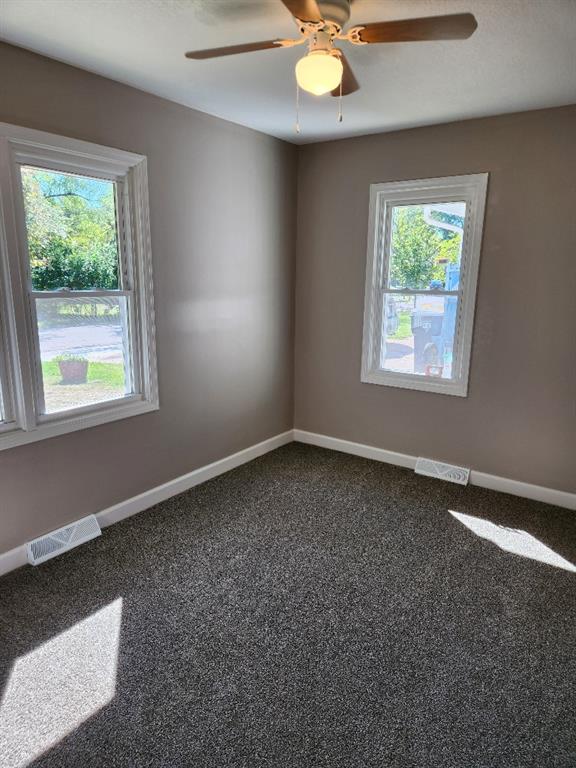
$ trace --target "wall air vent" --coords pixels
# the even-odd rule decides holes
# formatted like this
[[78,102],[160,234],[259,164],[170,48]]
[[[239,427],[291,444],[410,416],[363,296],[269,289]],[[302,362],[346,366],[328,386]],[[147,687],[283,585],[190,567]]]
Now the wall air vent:
[[71,524],[46,534],[27,543],[28,562],[33,565],[37,565],[96,537],[102,533],[95,515],[90,515]]
[[419,457],[416,463],[415,472],[418,474],[436,478],[463,485],[467,485],[469,480],[470,469]]

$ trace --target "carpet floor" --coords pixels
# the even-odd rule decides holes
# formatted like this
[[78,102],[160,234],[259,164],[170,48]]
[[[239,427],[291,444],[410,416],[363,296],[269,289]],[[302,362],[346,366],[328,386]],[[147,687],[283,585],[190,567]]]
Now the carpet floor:
[[4,768],[264,768],[572,768],[576,763],[575,715],[576,629],[576,513],[476,488],[464,488],[417,476],[409,470],[293,443],[103,531],[102,537],[34,569],[27,566],[0,579],[0,648],[3,698],[0,707],[0,764]]

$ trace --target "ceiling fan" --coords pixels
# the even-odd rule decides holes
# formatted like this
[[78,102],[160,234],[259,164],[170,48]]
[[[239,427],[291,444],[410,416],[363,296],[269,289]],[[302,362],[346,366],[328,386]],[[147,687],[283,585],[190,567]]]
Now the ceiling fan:
[[385,21],[356,25],[343,32],[350,16],[350,0],[280,0],[292,15],[299,29],[300,37],[296,39],[277,39],[189,52],[185,54],[187,58],[200,60],[274,48],[287,48],[308,43],[308,53],[297,62],[295,72],[298,86],[316,96],[331,92],[333,96],[347,95],[356,91],[360,88],[348,61],[343,52],[334,45],[335,41],[343,41],[358,45],[385,43],[465,39],[471,36],[477,27],[476,18],[470,13],[466,13],[400,20]]

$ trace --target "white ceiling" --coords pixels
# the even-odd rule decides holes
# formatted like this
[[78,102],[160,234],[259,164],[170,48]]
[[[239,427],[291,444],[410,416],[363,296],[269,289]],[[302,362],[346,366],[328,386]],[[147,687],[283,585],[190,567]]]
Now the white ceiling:
[[363,88],[344,99],[344,123],[337,124],[337,100],[327,96],[319,98],[304,94],[301,103],[301,135],[295,135],[295,86],[293,69],[304,48],[263,51],[208,61],[187,61],[183,55],[188,50],[296,35],[294,21],[279,0],[0,0],[0,36],[5,40],[214,115],[298,143],[330,139],[488,115],[576,103],[576,0],[353,0],[351,23],[472,11],[478,20],[478,31],[467,41],[389,44],[362,46],[341,43]]

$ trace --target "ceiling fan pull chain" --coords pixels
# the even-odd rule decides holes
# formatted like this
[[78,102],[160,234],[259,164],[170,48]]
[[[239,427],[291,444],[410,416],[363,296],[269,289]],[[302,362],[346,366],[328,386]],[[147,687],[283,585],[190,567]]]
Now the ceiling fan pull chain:
[[343,122],[342,100],[342,79],[340,80],[339,91],[339,102],[338,121],[339,123]]
[[295,133],[300,134],[299,110],[300,92],[298,83],[296,80],[296,112]]

